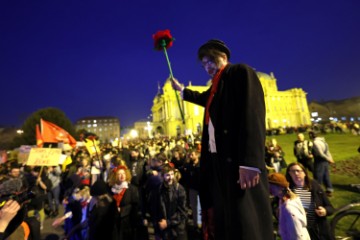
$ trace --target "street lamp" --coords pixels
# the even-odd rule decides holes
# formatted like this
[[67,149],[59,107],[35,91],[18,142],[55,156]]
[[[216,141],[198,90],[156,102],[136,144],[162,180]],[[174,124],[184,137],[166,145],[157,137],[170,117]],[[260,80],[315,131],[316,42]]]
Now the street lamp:
[[147,123],[147,127],[146,125],[145,130],[149,131],[148,132],[148,137],[151,138],[151,132],[153,127],[152,127],[150,122],[148,120]]
[[133,128],[130,132],[131,139],[132,138],[134,139],[138,137],[138,132],[134,129]]

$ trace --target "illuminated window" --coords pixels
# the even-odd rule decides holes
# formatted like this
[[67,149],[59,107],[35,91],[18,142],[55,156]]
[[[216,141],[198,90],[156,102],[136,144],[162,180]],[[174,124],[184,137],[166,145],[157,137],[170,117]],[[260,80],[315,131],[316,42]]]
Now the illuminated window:
[[194,115],[197,116],[199,115],[199,107],[195,105],[194,108]]

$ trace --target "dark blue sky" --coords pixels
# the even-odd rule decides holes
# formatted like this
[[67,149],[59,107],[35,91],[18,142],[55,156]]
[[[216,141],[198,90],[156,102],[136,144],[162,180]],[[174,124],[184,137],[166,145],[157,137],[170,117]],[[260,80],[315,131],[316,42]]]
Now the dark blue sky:
[[140,119],[146,118],[150,113],[153,99],[157,92],[158,81],[162,86],[169,74],[164,54],[153,49],[152,35],[159,30],[169,29],[176,40],[168,52],[175,77],[186,84],[190,81],[195,85],[203,85],[209,78],[196,60],[196,53],[199,45],[212,38],[223,39],[232,51],[231,62],[247,63],[261,72],[267,73],[274,72],[279,90],[302,88],[307,94],[308,100],[329,100],[360,96],[360,0],[304,0],[300,1],[270,0],[266,1],[212,0],[201,1],[193,0],[172,1],[128,0],[105,1],[83,0],[49,0],[27,1],[0,0],[0,79],[1,83],[0,106],[0,125],[13,125],[20,126],[29,115],[41,108],[54,107],[61,109],[74,122],[81,117],[92,116],[118,116],[122,126],[127,126]]

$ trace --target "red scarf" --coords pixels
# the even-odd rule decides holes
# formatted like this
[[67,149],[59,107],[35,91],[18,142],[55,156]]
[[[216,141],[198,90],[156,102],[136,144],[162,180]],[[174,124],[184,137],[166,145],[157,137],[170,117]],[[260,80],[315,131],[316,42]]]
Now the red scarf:
[[223,71],[227,65],[224,65],[223,67],[219,69],[219,70],[215,75],[212,80],[212,83],[210,95],[207,101],[205,111],[205,122],[208,126],[210,116],[209,115],[209,109],[214,96],[217,91],[219,81],[221,77]]
[[124,194],[126,190],[126,188],[122,189],[118,194],[114,194],[113,196],[117,204],[117,207],[119,207]]

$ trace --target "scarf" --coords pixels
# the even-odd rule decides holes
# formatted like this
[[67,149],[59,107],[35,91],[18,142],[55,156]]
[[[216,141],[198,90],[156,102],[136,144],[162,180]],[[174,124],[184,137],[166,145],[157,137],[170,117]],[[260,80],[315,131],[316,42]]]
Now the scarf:
[[114,184],[111,189],[111,190],[113,194],[117,194],[121,192],[124,188],[127,189],[128,187],[128,182],[125,181],[120,184]]
[[219,69],[219,70],[215,75],[212,80],[212,84],[211,88],[210,95],[207,101],[205,111],[205,122],[208,126],[210,116],[209,113],[209,109],[214,96],[217,91],[219,81],[221,77],[223,71],[227,65],[224,65],[223,67]]
[[126,190],[128,187],[128,182],[123,182],[120,184],[115,184],[111,189],[114,195],[113,196],[116,202],[117,206],[118,207],[119,207],[122,199]]

